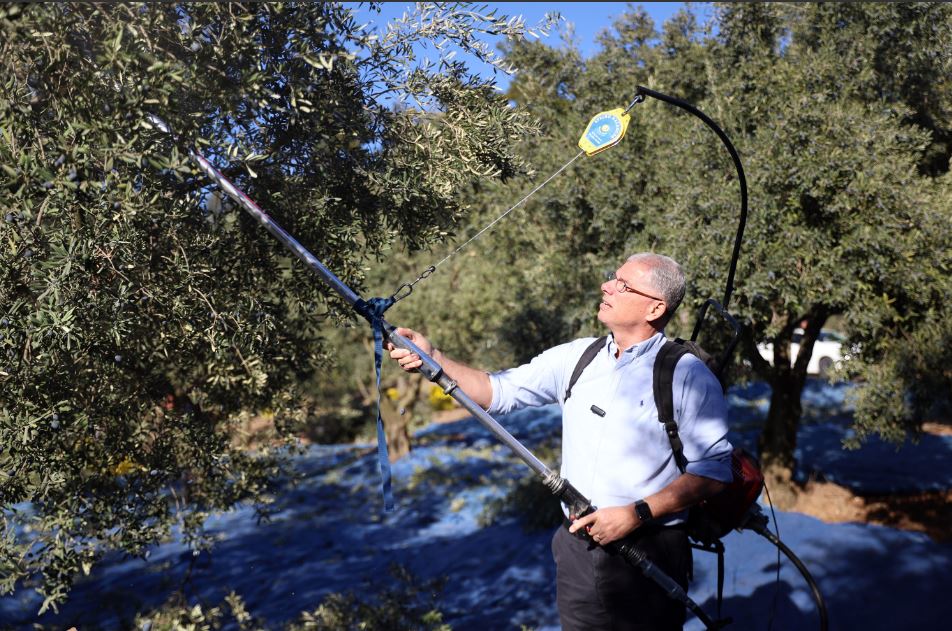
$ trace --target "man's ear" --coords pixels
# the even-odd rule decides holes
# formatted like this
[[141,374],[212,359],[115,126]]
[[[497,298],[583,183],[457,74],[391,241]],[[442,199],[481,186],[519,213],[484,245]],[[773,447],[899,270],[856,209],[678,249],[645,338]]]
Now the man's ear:
[[646,315],[646,321],[656,324],[664,324],[665,320],[664,320],[667,313],[667,304],[663,301],[656,301]]

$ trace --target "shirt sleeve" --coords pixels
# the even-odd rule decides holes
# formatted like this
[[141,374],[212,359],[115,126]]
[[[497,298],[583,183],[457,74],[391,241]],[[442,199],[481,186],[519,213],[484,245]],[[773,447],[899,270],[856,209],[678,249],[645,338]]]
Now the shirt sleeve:
[[493,393],[492,402],[487,411],[491,414],[503,414],[526,407],[539,406],[560,402],[567,384],[566,365],[573,366],[583,351],[578,349],[591,342],[591,338],[576,341],[560,345],[547,350],[534,358],[529,363],[510,369],[489,374]]
[[727,438],[727,404],[720,384],[714,375],[701,360],[692,355],[685,355],[676,367],[674,377],[674,397],[678,407],[675,413],[687,463],[686,472],[724,482],[729,482],[733,479],[730,467],[732,447]]

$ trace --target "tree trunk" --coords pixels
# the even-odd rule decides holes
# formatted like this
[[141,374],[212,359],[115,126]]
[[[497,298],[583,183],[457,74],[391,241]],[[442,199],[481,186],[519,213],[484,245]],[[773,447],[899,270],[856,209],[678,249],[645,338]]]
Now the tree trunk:
[[411,448],[409,429],[414,414],[413,409],[419,399],[423,380],[422,376],[418,374],[398,376],[397,385],[398,398],[396,402],[385,396],[381,397],[381,414],[384,424],[390,462],[395,462],[410,452]]
[[410,444],[408,428],[409,422],[408,417],[413,413],[403,408],[399,408],[397,403],[386,396],[382,396],[380,410],[384,425],[390,463],[395,462],[410,452]]
[[[807,366],[822,327],[829,316],[829,311],[821,305],[813,305],[804,315],[788,319],[781,333],[773,341],[773,367],[759,357],[753,364],[760,374],[765,373],[772,389],[769,412],[758,444],[766,483],[774,504],[780,508],[789,510],[796,502],[797,488],[793,481],[796,465],[794,454],[797,438],[797,432],[802,412],[801,396],[807,377]],[[794,331],[799,325],[803,330],[796,359],[791,359],[790,344]],[[748,337],[748,348],[752,347],[753,339]]]
[[793,455],[796,447],[797,433],[802,410],[801,403],[802,381],[788,370],[771,380],[772,392],[769,410],[765,425],[759,439],[759,449],[765,480],[773,502],[779,509],[790,510],[796,499],[796,490],[793,480],[796,463]]

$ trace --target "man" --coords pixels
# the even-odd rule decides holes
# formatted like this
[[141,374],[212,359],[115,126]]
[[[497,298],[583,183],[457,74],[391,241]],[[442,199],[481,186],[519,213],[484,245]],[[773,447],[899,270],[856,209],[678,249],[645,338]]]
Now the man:
[[[568,400],[563,401],[572,371],[592,338],[578,340],[549,349],[525,365],[491,375],[446,357],[420,334],[408,329],[397,330],[437,361],[475,402],[495,415],[523,407],[559,403],[563,408],[562,474],[599,509],[580,519],[567,515],[566,526],[554,534],[552,548],[557,567],[557,601],[563,630],[680,629],[686,617],[683,605],[668,597],[657,585],[621,559],[570,535],[584,528],[601,546],[631,534],[652,562],[686,588],[692,562],[691,551],[683,525],[688,507],[720,491],[731,478],[725,399],[717,379],[695,355],[685,355],[675,368],[673,390],[675,414],[687,461],[686,474],[680,473],[653,401],[653,361],[665,340],[663,329],[684,297],[684,277],[679,265],[669,258],[648,252],[632,255],[602,286],[598,317],[611,333],[603,349],[581,375]],[[391,356],[408,372],[422,365],[418,355],[391,346]]]

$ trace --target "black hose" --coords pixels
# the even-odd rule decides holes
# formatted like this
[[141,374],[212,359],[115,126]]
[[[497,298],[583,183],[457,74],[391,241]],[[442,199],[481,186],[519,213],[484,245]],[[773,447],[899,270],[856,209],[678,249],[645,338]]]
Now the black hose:
[[724,144],[729,152],[737,172],[739,182],[741,198],[741,209],[739,223],[733,248],[722,306],[725,310],[729,307],[729,303],[733,288],[733,283],[748,212],[748,197],[746,179],[740,159],[736,150],[724,131],[706,115],[694,106],[680,99],[650,89],[643,86],[637,86],[636,99],[629,105],[629,109],[646,95],[684,109],[699,118],[714,131]]
[[743,528],[751,530],[759,534],[775,545],[795,565],[810,587],[815,601],[820,618],[820,627],[821,631],[827,631],[828,627],[828,616],[826,606],[824,600],[814,579],[800,559],[778,538],[771,532],[767,529],[765,525],[757,521],[752,520]]

